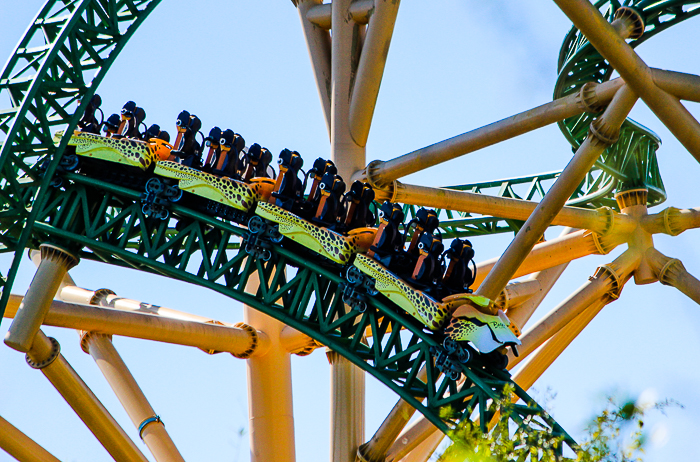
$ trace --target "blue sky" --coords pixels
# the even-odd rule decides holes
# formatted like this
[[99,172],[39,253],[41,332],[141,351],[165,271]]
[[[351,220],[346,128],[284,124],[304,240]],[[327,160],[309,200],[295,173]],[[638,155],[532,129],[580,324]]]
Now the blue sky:
[[[206,131],[214,125],[240,132],[249,144],[258,141],[276,154],[285,147],[299,151],[308,162],[329,152],[328,138],[297,13],[289,0],[244,2],[163,0],[125,48],[98,90],[106,113],[118,112],[125,101],[134,100],[147,111],[147,123],[157,123],[174,133],[174,119],[183,108],[199,116]],[[367,149],[368,160],[391,158],[547,102],[554,88],[558,50],[571,23],[552,2],[461,1],[439,0],[431,2],[402,2]],[[613,389],[635,397],[644,391],[682,402],[686,408],[648,422],[647,428],[656,432],[658,442],[649,448],[647,461],[697,460],[700,455],[693,438],[698,431],[700,373],[695,365],[700,346],[700,316],[697,305],[672,288],[660,285],[636,286],[631,281],[618,301],[608,306],[534,386],[542,397],[549,388],[558,395],[550,404],[553,416],[574,436]],[[248,459],[247,422],[247,397],[244,362],[227,355],[209,356],[195,349],[116,337],[113,341],[187,460],[243,461]],[[0,351],[0,414],[64,461],[109,460],[105,451],[40,373],[27,367],[22,355],[3,346]],[[428,185],[461,184],[563,169],[571,154],[570,147],[554,125],[405,178],[405,182]],[[108,287],[123,296],[231,322],[243,320],[241,304],[201,288],[149,275],[85,261],[71,272],[79,286],[92,289]],[[308,357],[292,359],[297,461],[328,460],[329,370],[323,349]],[[640,101],[631,116],[662,136],[659,163],[669,199],[661,208],[700,206],[696,185],[700,167]],[[637,50],[650,66],[700,74],[700,56],[691,46],[700,40],[699,18],[666,31]],[[45,332],[61,341],[63,354],[147,455],[151,456],[91,358],[80,350],[76,332],[45,327]],[[42,2],[0,0],[0,54],[8,57]],[[571,264],[534,317],[535,321],[582,284],[589,275],[622,252],[624,245],[607,256],[588,257]],[[690,272],[700,277],[699,230],[690,230],[677,237],[655,236],[655,244],[663,254],[681,259]],[[366,437],[371,436],[398,398],[368,376]],[[512,235],[473,239],[478,261],[501,255]],[[33,265],[26,259],[12,292],[23,294],[34,272]],[[700,119],[698,103],[685,104]],[[10,261],[3,256],[0,263],[5,273]],[[0,326],[2,336],[10,323],[6,319]],[[546,237],[555,237],[560,231],[552,228]],[[9,457],[0,451],[0,462]]]

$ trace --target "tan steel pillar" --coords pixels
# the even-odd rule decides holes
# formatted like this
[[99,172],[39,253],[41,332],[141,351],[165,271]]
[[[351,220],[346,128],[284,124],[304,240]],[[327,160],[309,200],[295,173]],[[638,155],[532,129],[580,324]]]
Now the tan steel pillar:
[[41,263],[38,268],[25,296],[23,303],[20,307],[5,337],[5,343],[12,348],[25,353],[29,351],[35,336],[41,325],[55,295],[67,271],[79,262],[77,258],[61,248],[47,244],[41,244]]
[[537,348],[595,302],[606,297],[612,300],[617,298],[625,283],[631,276],[641,259],[641,255],[628,250],[610,264],[598,268],[594,276],[590,279],[575,292],[546,315],[534,325],[525,331],[520,338],[522,345],[518,347],[520,355],[516,357],[509,351],[509,367],[514,367]]
[[92,305],[124,311],[135,312],[156,315],[173,319],[215,324],[227,326],[233,326],[233,324],[213,320],[209,318],[164,307],[122,297],[117,295],[111,289],[99,289],[95,291],[82,288],[73,285],[62,288],[59,292],[59,298],[65,302]]
[[508,312],[513,307],[520,305],[532,297],[532,296],[540,291],[540,282],[536,279],[525,280],[527,281],[509,283],[494,301],[495,308]]
[[67,362],[60,352],[60,347],[57,341],[46,336],[43,332],[39,329],[27,355],[27,361],[30,366],[41,371],[47,378],[115,460],[122,461],[139,461],[146,462],[147,460],[89,388]]
[[[116,335],[197,347],[209,353],[218,352],[228,352],[239,358],[265,354],[270,342],[268,336],[242,323],[232,327],[200,322],[185,321],[135,312],[126,312],[112,309],[54,301],[43,323],[51,326],[106,333]],[[4,317],[13,317],[22,300],[21,296],[11,295]]]
[[[464,191],[405,184],[397,181],[390,187],[383,190],[379,189],[375,191],[378,200],[387,200],[394,202],[493,216],[503,218],[523,221],[527,220],[538,206],[538,202],[502,197],[498,197]],[[631,232],[637,224],[631,218],[608,209],[595,210],[564,206],[553,219],[552,224],[590,230],[601,234],[612,231],[619,232]]]
[[519,305],[508,309],[507,314],[508,318],[517,326],[524,326],[541,303],[568,265],[568,263],[564,263],[559,265],[534,274],[529,280],[537,280],[539,283],[539,290],[531,298]]
[[578,335],[602,309],[606,305],[614,300],[608,297],[605,297],[595,301],[572,321],[565,326],[524,361],[521,367],[511,378],[524,390],[528,390],[544,372],[558,357]]
[[[358,460],[370,462],[385,461],[387,451],[392,444],[416,411],[414,407],[402,399],[399,399],[379,428],[370,440],[361,446],[358,451]],[[417,379],[424,382],[427,378],[427,369],[424,367],[419,370],[417,375]]]
[[349,121],[352,86],[357,70],[354,66],[359,52],[360,27],[352,20],[349,10],[352,0],[333,0],[331,18],[332,22],[331,65],[331,160],[336,164],[339,174],[347,181],[354,172],[364,167],[365,161],[365,149],[357,144],[351,135]]
[[[497,263],[475,293],[491,299],[496,297],[516,272],[534,246],[540,239],[546,229],[604,150],[617,139],[619,128],[636,101],[638,97],[624,85],[615,95],[612,101],[601,117],[592,122],[589,135],[535,210],[522,227]],[[459,316],[459,308],[454,315]]]
[[655,84],[664,90],[681,99],[697,102],[700,102],[700,76],[689,74],[652,68],[651,73]]
[[429,436],[407,455],[403,458],[402,458],[400,462],[427,462],[436,450],[445,437],[444,433],[437,431]]
[[[625,241],[627,236],[622,234],[613,234],[602,236],[582,230],[535,245],[531,252],[512,277],[514,278],[551,268],[581,257],[593,254],[606,254]],[[491,271],[499,260],[495,258],[477,264],[477,277],[472,287],[478,287]]]
[[331,399],[330,462],[354,462],[360,445],[364,440],[365,404],[365,382],[364,371],[358,368],[348,360],[334,351],[328,350],[327,354],[328,360],[331,365]]
[[26,462],[61,462],[41,446],[7,421],[0,416],[0,448],[19,461]]
[[[646,188],[641,188],[622,191],[615,194],[616,200],[621,212],[633,218],[639,223],[647,214],[647,202],[648,192]],[[642,255],[646,255],[647,250],[653,248],[653,238],[651,234],[644,230],[642,226],[637,226],[633,232],[628,236],[628,248]],[[657,281],[657,279],[645,258],[642,258],[634,273],[635,283],[639,285],[652,283]]]
[[677,259],[672,259],[662,254],[656,249],[652,248],[646,253],[646,258],[656,275],[659,281],[663,284],[673,286],[700,305],[700,281],[692,275],[688,273],[681,261]]
[[354,141],[360,146],[365,146],[368,136],[392,37],[396,18],[401,0],[374,0],[374,8],[371,15],[361,53],[351,97],[349,117],[351,134]]
[[680,102],[677,98],[664,91],[655,85],[651,70],[588,0],[554,0],[555,2],[597,50],[613,67],[627,84],[647,105],[694,157],[700,162],[700,124]]
[[570,95],[499,121],[412,152],[388,161],[372,161],[361,174],[378,187],[390,185],[392,181],[427,168],[495,144],[587,111],[594,112],[611,100],[616,92],[624,83],[619,79],[603,83],[587,85],[585,92]]
[[307,335],[289,326],[285,326],[280,335],[280,341],[283,346],[288,352],[301,356],[305,356],[311,353],[316,349],[322,346],[321,344]]
[[674,236],[680,234],[686,230],[700,227],[700,209],[696,208],[690,209],[678,209],[674,207],[670,207],[657,214],[653,214],[642,217],[641,224],[645,231],[653,234],[662,233],[668,234]]
[[325,30],[308,19],[309,11],[322,4],[322,0],[294,0],[295,5],[297,6],[314,74],[327,128],[330,136],[331,124],[331,96],[330,92],[331,86],[331,38],[327,30]]
[[135,426],[139,431],[139,435],[158,462],[185,461],[181,455],[166,430],[162,422],[153,409],[132,375],[113,345],[110,336],[86,332],[82,334],[81,345],[84,351],[92,356],[113,390]]
[[[357,75],[357,65],[362,45],[362,35],[359,25],[352,19],[351,0],[334,0],[332,4],[331,17],[332,40],[331,47],[331,67],[332,71],[331,86],[331,159],[336,165],[339,173],[349,184],[351,175],[365,165],[365,149],[352,136],[350,129],[350,105],[353,83]],[[364,439],[364,373],[351,363],[332,351],[329,355],[331,367],[331,461],[336,462],[347,462],[354,461],[357,450]]]
[[[528,300],[519,306],[509,309],[507,313],[510,320],[517,326],[525,326],[534,312],[539,306],[568,265],[568,263],[564,263],[531,275],[528,280],[536,280],[540,282],[540,290]],[[562,238],[576,231],[570,228],[565,228],[560,235]]]
[[[285,327],[284,324],[264,314],[250,306],[244,305],[244,322],[266,333],[270,340],[270,347],[264,355],[257,357],[252,357],[247,360],[247,377],[251,462],[295,462],[295,446],[290,354],[280,342],[280,334]],[[246,293],[254,293],[258,285],[258,278],[251,278],[246,287]]]
[[432,437],[437,433],[442,434],[437,428],[425,418],[421,416],[404,429],[389,449],[386,456],[386,461],[397,461],[402,459],[416,448],[427,439]]

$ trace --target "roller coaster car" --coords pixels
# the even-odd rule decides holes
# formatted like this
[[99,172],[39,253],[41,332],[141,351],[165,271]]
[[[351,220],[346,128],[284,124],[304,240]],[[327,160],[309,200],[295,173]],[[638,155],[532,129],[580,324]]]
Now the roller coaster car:
[[[476,346],[482,354],[497,353],[496,350],[502,347],[511,347],[517,356],[516,346],[522,343],[517,337],[518,331],[514,324],[509,320],[502,310],[498,310],[496,316],[484,313],[481,309],[489,308],[491,301],[484,297],[473,295],[459,294],[447,297],[443,300],[448,306],[452,313],[459,307],[459,315],[452,318],[444,330],[445,337],[458,343],[465,342],[470,342]],[[503,355],[499,355],[506,363],[501,364],[502,368],[506,368],[507,358]]]
[[179,180],[179,189],[245,212],[250,212],[257,202],[264,202],[269,199],[275,184],[274,180],[267,178],[252,178],[249,184],[239,181],[205,172],[171,161],[158,161],[154,173],[161,176]]
[[303,219],[281,207],[270,203],[259,202],[255,213],[259,216],[277,224],[280,235],[285,236],[305,247],[341,265],[348,264],[354,254],[367,251],[375,237],[376,228],[360,228],[349,231],[347,236],[325,228],[317,226]]
[[407,250],[408,254],[416,258],[421,254],[419,244],[423,235],[432,235],[437,229],[439,225],[439,222],[437,214],[434,210],[421,208],[417,211],[414,219],[410,221],[406,227],[406,236],[411,228],[413,228],[413,230],[410,243]]
[[222,136],[222,131],[218,126],[214,126],[210,131],[208,136],[204,140],[204,146],[209,148],[206,160],[204,162],[203,166],[203,170],[210,171],[213,166],[212,164],[216,159],[220,153],[220,140]]
[[190,114],[186,111],[182,111],[178,116],[176,123],[178,133],[171,154],[171,159],[176,158],[180,159],[180,164],[200,170],[202,168],[201,155],[202,146],[195,139],[202,125],[201,120],[195,115]]
[[[488,299],[470,294],[458,294],[447,297],[440,302],[421,291],[411,287],[372,258],[358,253],[352,265],[374,280],[374,288],[424,325],[433,332],[441,332],[452,312],[457,308],[470,303],[486,307],[490,305]],[[453,318],[447,329],[453,326],[452,335],[445,330],[446,337],[459,343],[471,342],[481,354],[488,354],[503,346],[519,345],[520,341],[510,329],[511,323],[503,312],[499,311],[498,316],[489,315],[472,308],[456,325]]]
[[[114,163],[138,169],[144,172],[148,170],[165,152],[169,152],[169,146],[166,141],[155,139],[147,142],[128,138],[110,138],[90,133],[75,131],[67,144],[75,150],[67,150],[64,156],[68,163],[72,162],[71,154],[87,158]],[[79,164],[76,157],[73,167],[67,166],[66,170],[75,170]],[[58,132],[54,138],[59,140],[64,132]]]
[[320,192],[318,188],[325,174],[337,174],[337,169],[332,161],[321,158],[316,158],[312,167],[307,174],[312,181],[311,187],[308,196],[308,201],[312,203],[318,203],[320,196]]
[[240,167],[241,160],[239,158],[241,152],[245,146],[245,140],[241,135],[237,134],[230,129],[227,129],[221,133],[221,137],[219,141],[219,148],[216,152],[216,158],[214,164],[209,168],[205,168],[204,170],[215,174],[238,180],[242,179]]

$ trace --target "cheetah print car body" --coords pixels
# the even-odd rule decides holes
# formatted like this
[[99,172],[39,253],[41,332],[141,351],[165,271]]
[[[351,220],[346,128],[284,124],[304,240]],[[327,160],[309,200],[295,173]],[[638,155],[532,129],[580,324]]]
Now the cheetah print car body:
[[[441,303],[420,291],[413,289],[375,260],[364,255],[357,255],[354,265],[364,273],[374,279],[376,289],[403,309],[409,314],[420,321],[430,330],[437,331],[441,328],[448,316],[458,307],[470,302],[484,306],[488,306],[489,300],[482,297],[469,294],[459,294],[445,298]],[[454,335],[448,335],[455,340],[471,342],[481,353],[488,353],[504,345],[520,344],[519,340],[511,331],[509,327],[510,322],[501,310],[498,316],[485,314],[472,307],[468,306],[463,309],[467,311],[467,316],[451,322],[445,331],[447,335],[449,328]],[[479,325],[469,319],[475,319]]]
[[417,319],[433,332],[439,330],[442,326],[449,313],[447,307],[420,291],[413,289],[375,260],[365,255],[357,255],[354,265],[364,273],[374,279],[376,289],[412,316]]
[[445,335],[456,341],[468,341],[475,345],[481,353],[488,353],[504,345],[508,346],[513,345],[520,345],[521,342],[511,329],[512,324],[502,310],[498,310],[498,315],[495,316],[483,313],[473,306],[468,304],[461,307],[460,311],[461,315],[452,319],[445,329]]
[[144,171],[146,171],[150,165],[158,159],[155,149],[148,143],[143,141],[125,138],[115,139],[94,134],[77,131],[71,136],[67,146],[75,146],[75,153],[79,156],[88,157],[138,168]]
[[275,184],[274,180],[263,178],[255,178],[248,184],[227,178],[221,177],[191,168],[172,161],[165,160],[156,162],[155,174],[179,180],[179,189],[215,201],[242,211],[247,212],[259,201],[265,201],[270,196]]
[[256,214],[278,224],[280,233],[290,239],[339,264],[347,264],[355,253],[366,252],[373,242],[376,232],[375,228],[361,228],[352,230],[345,236],[310,223],[282,208],[265,202],[260,202],[256,210]]

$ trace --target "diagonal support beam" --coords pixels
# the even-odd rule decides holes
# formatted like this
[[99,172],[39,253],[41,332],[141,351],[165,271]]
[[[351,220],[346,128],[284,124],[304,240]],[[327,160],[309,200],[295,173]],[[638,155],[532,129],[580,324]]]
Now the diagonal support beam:
[[40,329],[36,334],[30,350],[27,354],[27,361],[30,366],[41,371],[115,460],[147,462],[148,461],[109,412],[65,359],[60,352],[60,347],[56,341],[46,336]]
[[[175,319],[135,312],[128,312],[106,308],[54,301],[44,319],[45,325],[97,332],[196,347],[208,352],[226,351],[238,357],[246,358],[250,356],[263,355],[268,351],[271,342],[268,336],[260,331],[253,334],[250,328],[232,327],[213,324]],[[22,301],[22,296],[10,295],[4,317],[14,317]]]
[[617,299],[624,285],[632,275],[642,258],[639,253],[627,250],[610,264],[598,268],[594,276],[592,277],[576,291],[526,331],[520,337],[522,344],[518,349],[520,353],[519,357],[515,357],[512,352],[508,352],[509,360],[509,367],[514,367],[546,341],[571,322],[585,310],[597,301],[602,299],[608,302]]
[[358,145],[365,146],[367,142],[373,115],[382,79],[400,3],[400,0],[374,0],[374,8],[371,12],[366,34],[359,61],[350,104],[350,130],[353,138]]
[[327,129],[330,137],[331,123],[331,38],[329,32],[310,20],[309,17],[310,12],[321,6],[323,0],[299,0],[294,3],[297,6],[312,66]]
[[157,462],[184,462],[184,460],[161,421],[153,409],[132,375],[113,345],[109,335],[91,333],[82,333],[81,344],[84,351],[92,356],[138,431],[141,438],[153,455]]
[[653,247],[647,251],[645,256],[656,276],[662,284],[673,286],[700,305],[700,281],[688,272],[680,260],[667,257]]
[[[617,234],[602,236],[581,230],[536,245],[516,271],[511,277],[515,278],[557,266],[588,255],[597,254],[606,254],[625,241],[627,235]],[[497,258],[477,263],[477,276],[472,287],[479,287],[498,262]]]
[[7,421],[0,416],[0,448],[16,459],[23,462],[61,462],[41,446]]
[[613,67],[630,88],[639,96],[690,153],[700,163],[700,124],[680,102],[678,98],[659,88],[655,83],[651,70],[591,3],[587,0],[553,0],[597,50]]
[[365,178],[376,187],[384,187],[390,185],[394,180],[487,147],[587,111],[587,107],[607,104],[624,84],[620,78],[600,84],[592,84],[586,87],[587,92],[585,98],[583,92],[567,96],[512,116],[387,161],[374,161],[367,166],[365,170],[358,172],[356,176]]
[[[510,280],[549,225],[604,150],[616,141],[620,127],[637,100],[637,96],[624,85],[615,95],[611,103],[600,118],[593,122],[588,136],[557,180],[519,231],[500,259],[479,288],[475,293],[491,299],[495,298]],[[460,316],[459,308],[453,316]]]

